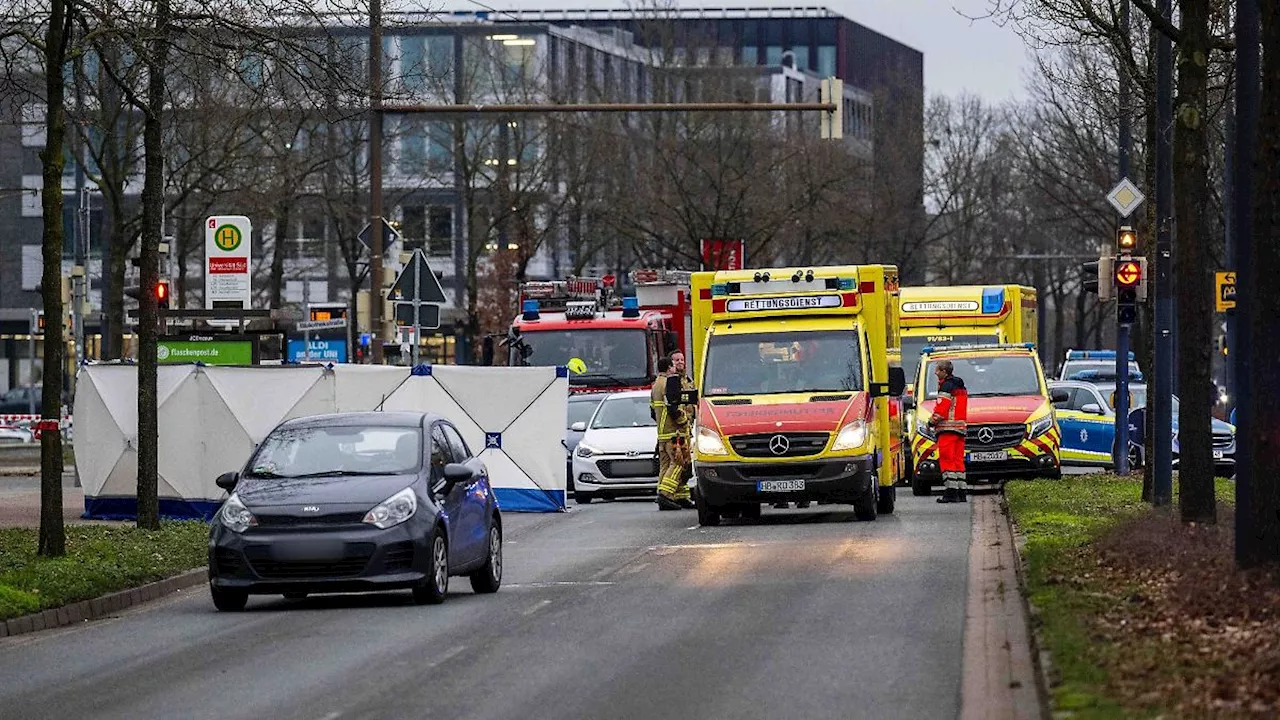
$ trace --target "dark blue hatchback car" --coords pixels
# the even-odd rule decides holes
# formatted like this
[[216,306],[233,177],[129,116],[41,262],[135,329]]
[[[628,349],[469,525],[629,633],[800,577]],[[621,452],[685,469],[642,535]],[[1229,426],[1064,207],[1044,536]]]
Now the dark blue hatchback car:
[[475,458],[456,428],[446,420],[430,413],[376,413],[333,414],[286,421],[274,429],[255,451],[242,471],[218,477],[218,485],[232,493],[213,519],[209,542],[209,583],[214,604],[220,611],[242,611],[250,594],[281,594],[294,600],[312,593],[339,593],[410,589],[417,604],[437,604],[445,600],[450,576],[467,575],[475,592],[496,593],[502,581],[502,521],[485,466]]

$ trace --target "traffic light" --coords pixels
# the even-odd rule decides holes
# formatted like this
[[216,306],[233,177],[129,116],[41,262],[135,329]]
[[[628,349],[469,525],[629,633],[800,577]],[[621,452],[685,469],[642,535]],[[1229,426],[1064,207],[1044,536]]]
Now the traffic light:
[[1099,260],[1082,263],[1080,270],[1080,278],[1082,287],[1085,292],[1097,294],[1100,302],[1110,300],[1113,283],[1112,273],[1114,260],[1109,257],[1100,257]]
[[168,280],[158,280],[155,290],[155,296],[158,308],[163,309],[169,309],[170,305],[170,286]]
[[1117,320],[1122,325],[1131,325],[1137,321],[1137,313],[1138,291],[1143,282],[1145,272],[1144,263],[1136,259],[1124,259],[1115,264],[1114,281],[1117,294]]
[[1123,255],[1129,255],[1139,253],[1139,239],[1135,230],[1128,226],[1123,226],[1118,229],[1116,246],[1119,253]]

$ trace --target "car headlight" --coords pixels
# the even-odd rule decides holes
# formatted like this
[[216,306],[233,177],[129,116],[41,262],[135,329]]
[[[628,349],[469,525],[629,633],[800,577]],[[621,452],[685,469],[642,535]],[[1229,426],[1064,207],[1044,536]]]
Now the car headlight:
[[578,457],[585,458],[589,458],[597,454],[601,454],[600,451],[590,446],[580,442],[575,452]]
[[930,440],[936,440],[936,433],[934,428],[930,426],[927,422],[922,420],[917,422],[916,426],[916,430],[918,434]]
[[242,533],[249,528],[258,524],[257,519],[240,500],[234,492],[224,504],[219,514],[221,521],[226,528],[237,533]]
[[1053,415],[1047,415],[1029,423],[1029,437],[1036,437],[1047,432],[1052,428],[1054,420]]
[[866,424],[863,420],[857,419],[843,426],[837,434],[831,450],[835,451],[850,450],[858,448],[865,444],[868,435]]
[[699,426],[697,430],[696,443],[696,448],[699,453],[705,455],[727,455],[728,451],[719,433],[715,430],[709,427],[703,426]]
[[387,529],[404,522],[415,514],[417,507],[417,497],[411,488],[405,488],[373,508],[364,516],[363,521],[381,529]]

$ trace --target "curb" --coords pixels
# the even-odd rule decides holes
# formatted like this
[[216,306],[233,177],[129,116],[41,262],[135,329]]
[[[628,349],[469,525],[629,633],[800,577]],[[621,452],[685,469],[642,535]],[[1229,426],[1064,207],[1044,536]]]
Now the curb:
[[208,567],[200,567],[163,580],[28,615],[0,622],[0,638],[62,627],[112,616],[124,610],[207,582]]
[[1007,500],[1002,494],[999,499],[999,504],[1014,540],[1016,559],[1016,572],[1019,584],[1019,594],[1026,610],[1029,634],[1031,641],[1032,658],[1035,666],[1038,691],[1045,717],[1055,717],[1051,690],[1056,684],[1053,679],[1054,667],[1051,654],[1043,640],[1041,614],[1039,610],[1030,600],[1026,580],[1027,570],[1024,550],[1027,540],[1020,532],[1009,511]]

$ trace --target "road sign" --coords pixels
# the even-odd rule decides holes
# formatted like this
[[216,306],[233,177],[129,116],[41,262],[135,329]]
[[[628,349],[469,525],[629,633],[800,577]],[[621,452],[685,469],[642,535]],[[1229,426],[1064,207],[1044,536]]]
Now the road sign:
[[1236,273],[1232,271],[1218,271],[1216,275],[1216,293],[1215,304],[1217,313],[1235,309],[1236,305]]
[[331,362],[344,363],[348,361],[347,354],[347,344],[345,340],[329,339],[311,340],[309,344],[302,340],[289,340],[287,348],[289,362]]
[[[434,330],[440,328],[440,305],[422,303],[419,307],[419,327],[428,330]],[[413,303],[396,303],[395,316],[396,325],[412,327],[414,310]]]
[[238,303],[242,309],[251,308],[251,271],[252,224],[246,216],[209,216],[205,222],[206,245],[205,290],[205,310],[226,307],[228,303]]
[[[416,300],[423,303],[445,304],[447,300],[440,282],[430,267],[425,254],[420,250],[416,250],[408,264],[404,268],[390,289],[388,299],[400,302],[412,302]],[[420,275],[420,285],[416,279]]]
[[1127,260],[1116,263],[1115,277],[1116,282],[1119,286],[1127,288],[1135,287],[1141,282],[1142,276],[1142,271],[1141,266],[1137,261],[1131,260]]
[[1127,218],[1141,205],[1145,198],[1141,191],[1126,177],[1119,182],[1106,196],[1108,201],[1117,211],[1123,217]]
[[[396,242],[402,240],[401,234],[384,219],[381,224],[383,229],[383,251],[385,252]],[[372,251],[371,242],[371,224],[366,224],[358,235],[358,239],[364,246]]]
[[329,329],[336,329],[348,327],[348,322],[346,318],[338,318],[327,320],[315,320],[301,321],[295,324],[295,329],[302,332]]

